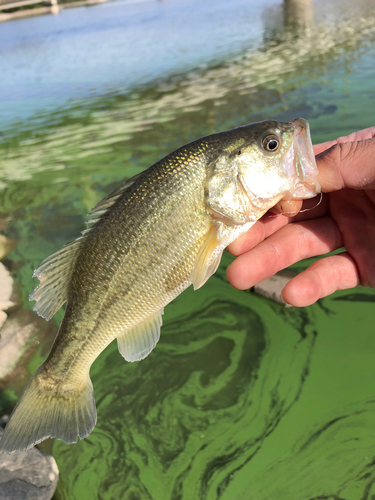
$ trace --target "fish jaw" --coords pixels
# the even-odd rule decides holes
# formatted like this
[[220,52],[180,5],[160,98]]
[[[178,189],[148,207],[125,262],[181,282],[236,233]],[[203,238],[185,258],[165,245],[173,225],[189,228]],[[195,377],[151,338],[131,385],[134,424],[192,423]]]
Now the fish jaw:
[[292,145],[285,156],[282,167],[285,173],[290,179],[290,188],[287,193],[283,196],[284,201],[293,199],[300,200],[314,197],[321,192],[321,187],[317,179],[318,171],[311,141],[309,125],[305,119],[301,118],[296,118],[289,123],[294,128]]

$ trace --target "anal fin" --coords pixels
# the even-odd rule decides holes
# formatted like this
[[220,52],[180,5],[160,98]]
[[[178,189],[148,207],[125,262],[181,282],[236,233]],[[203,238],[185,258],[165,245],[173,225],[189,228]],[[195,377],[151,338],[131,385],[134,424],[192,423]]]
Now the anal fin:
[[117,338],[118,346],[120,354],[124,357],[126,361],[132,362],[144,359],[155,347],[160,337],[160,329],[162,325],[162,315],[165,310],[161,309],[145,320],[130,329],[126,330],[120,335]]

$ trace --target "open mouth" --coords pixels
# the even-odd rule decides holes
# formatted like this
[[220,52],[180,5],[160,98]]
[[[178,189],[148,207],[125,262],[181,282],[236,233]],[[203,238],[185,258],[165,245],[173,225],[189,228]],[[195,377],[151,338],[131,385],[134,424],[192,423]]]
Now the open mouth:
[[295,187],[293,195],[295,199],[299,197],[303,198],[312,197],[321,192],[321,188],[317,180],[317,176],[318,172],[311,141],[309,124],[304,118],[297,118],[291,121],[291,124],[294,128],[293,146],[294,150],[294,163],[296,173],[300,181]]

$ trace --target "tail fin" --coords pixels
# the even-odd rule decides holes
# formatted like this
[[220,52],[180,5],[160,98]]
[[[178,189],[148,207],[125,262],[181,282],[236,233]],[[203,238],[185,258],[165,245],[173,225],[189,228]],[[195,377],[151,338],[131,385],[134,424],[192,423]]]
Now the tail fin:
[[69,444],[77,442],[78,438],[85,438],[90,434],[96,423],[96,410],[91,380],[87,373],[87,380],[83,383],[66,385],[62,388],[55,385],[51,382],[47,385],[43,364],[33,376],[25,389],[12,414],[3,434],[0,444],[0,452],[10,453],[29,449],[38,443],[50,437],[62,440]]

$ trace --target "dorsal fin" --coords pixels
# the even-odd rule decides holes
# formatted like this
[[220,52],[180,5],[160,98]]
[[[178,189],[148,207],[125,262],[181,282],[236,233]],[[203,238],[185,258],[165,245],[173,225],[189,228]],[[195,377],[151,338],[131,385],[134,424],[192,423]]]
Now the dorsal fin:
[[67,244],[60,250],[54,253],[42,261],[41,265],[34,271],[33,277],[38,277],[41,283],[29,296],[29,300],[37,301],[33,308],[38,314],[47,320],[51,319],[52,317],[68,299],[68,289],[72,274],[84,237],[107,212],[115,203],[118,199],[142,174],[143,172],[124,182],[108,196],[99,202],[89,214],[89,219],[86,223],[88,228],[82,231],[82,236]]
[[87,229],[83,230],[81,234],[86,235],[92,228],[108,211],[112,207],[125,191],[137,181],[141,176],[144,173],[142,172],[125,181],[122,184],[106,197],[99,202],[90,212],[88,215],[90,218],[86,223]]
[[39,315],[48,320],[54,315],[67,300],[67,295],[71,274],[77,258],[83,238],[83,236],[69,243],[60,250],[54,253],[42,261],[41,265],[33,272],[33,277],[38,277],[40,281],[40,285],[36,287],[29,297],[30,302],[35,299],[36,303],[33,308]]
[[98,209],[102,210],[100,209],[108,208],[113,205],[118,198],[131,186],[145,173],[143,171],[126,180],[106,197],[101,200],[95,207],[91,212],[92,213]]

